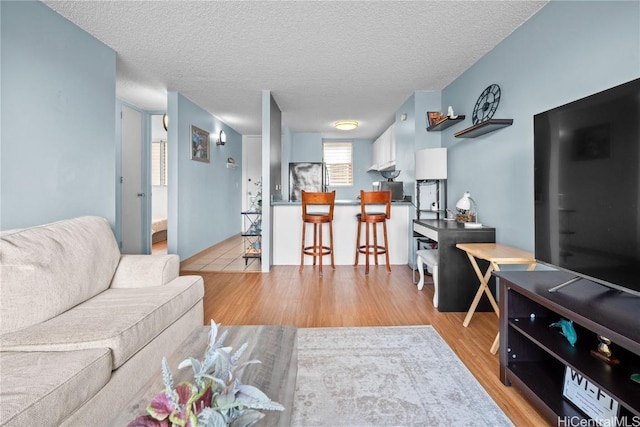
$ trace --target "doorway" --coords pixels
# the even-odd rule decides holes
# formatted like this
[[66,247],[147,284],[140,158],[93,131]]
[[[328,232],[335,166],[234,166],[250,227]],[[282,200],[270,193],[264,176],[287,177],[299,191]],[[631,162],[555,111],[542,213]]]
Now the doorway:
[[262,139],[260,135],[257,136],[243,136],[243,188],[242,211],[252,210],[252,203],[257,203],[256,197],[259,197],[258,193],[261,187],[262,155]]
[[[244,258],[249,244],[242,235],[239,233],[187,260],[182,267],[184,270],[204,272],[216,271],[235,272],[239,271],[248,272],[262,272],[260,258]],[[251,203],[258,204],[261,177],[262,147],[262,137],[258,136],[243,136],[242,161],[242,201],[241,208],[243,212],[255,210]],[[240,225],[240,230],[247,230],[246,215],[239,215]]]
[[150,166],[151,198],[151,241],[153,254],[167,254],[167,217],[168,211],[167,207],[168,181],[168,160],[167,131],[164,127],[163,122],[163,115],[159,114],[151,115],[151,148],[150,152],[151,156]]

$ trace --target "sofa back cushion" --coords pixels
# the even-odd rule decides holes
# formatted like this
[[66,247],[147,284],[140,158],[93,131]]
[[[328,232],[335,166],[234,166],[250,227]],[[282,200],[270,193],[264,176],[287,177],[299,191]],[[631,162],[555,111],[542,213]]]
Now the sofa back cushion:
[[99,217],[81,217],[25,229],[3,232],[0,239],[0,280],[1,286],[0,309],[0,332],[4,333],[13,331],[48,320],[107,289],[111,281],[119,261],[120,253],[117,243],[107,220]]

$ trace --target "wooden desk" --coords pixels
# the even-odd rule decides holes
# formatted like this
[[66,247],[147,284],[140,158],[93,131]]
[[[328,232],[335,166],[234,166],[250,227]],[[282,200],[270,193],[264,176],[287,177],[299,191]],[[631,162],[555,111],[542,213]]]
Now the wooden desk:
[[[485,292],[497,316],[499,317],[499,308],[492,294],[488,285],[488,281],[493,271],[500,271],[499,265],[516,264],[521,264],[528,265],[527,271],[531,271],[536,267],[536,262],[532,253],[512,247],[495,243],[460,243],[455,246],[466,252],[472,266],[480,282],[480,284],[472,303],[463,322],[464,327],[468,326],[481,298]],[[484,260],[489,262],[489,266],[483,276],[475,258]],[[499,332],[492,345],[490,350],[493,355],[497,352],[499,340]]]
[[[465,228],[464,224],[453,221],[430,219],[420,219],[413,222],[414,233],[418,236],[423,236],[437,242],[438,252],[438,311],[443,312],[466,312],[471,303],[475,292],[474,282],[475,276],[473,269],[462,252],[456,248],[456,244],[476,242],[495,242],[495,228],[484,226],[480,228]],[[477,308],[477,311],[489,311],[493,309],[486,301],[482,301]],[[483,266],[486,261],[481,261]],[[490,281],[496,281],[492,277]]]

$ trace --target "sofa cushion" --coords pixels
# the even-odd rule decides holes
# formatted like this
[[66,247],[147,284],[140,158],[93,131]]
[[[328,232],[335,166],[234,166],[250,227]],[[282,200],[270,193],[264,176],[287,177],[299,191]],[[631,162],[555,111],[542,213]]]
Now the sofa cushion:
[[83,217],[5,233],[0,238],[0,280],[2,284],[2,292],[0,316],[0,332],[13,331],[48,320],[101,292],[108,288],[120,259],[119,249],[109,224],[106,219],[98,217]]
[[181,276],[164,286],[123,289],[109,289],[66,312],[52,319],[25,329],[2,335],[1,339],[2,349],[12,351],[61,351],[96,348],[110,348],[112,352],[113,370],[117,368],[162,332],[202,299],[204,294],[203,279],[199,276]]
[[179,276],[180,263],[178,255],[172,254],[167,255],[122,255],[114,276],[111,283],[110,288],[131,288],[163,285]]
[[74,411],[96,394],[111,378],[111,354],[108,348],[101,349],[61,352],[0,352],[0,363],[2,367],[2,374],[0,378],[0,424],[10,426],[32,426],[59,425],[69,413]]

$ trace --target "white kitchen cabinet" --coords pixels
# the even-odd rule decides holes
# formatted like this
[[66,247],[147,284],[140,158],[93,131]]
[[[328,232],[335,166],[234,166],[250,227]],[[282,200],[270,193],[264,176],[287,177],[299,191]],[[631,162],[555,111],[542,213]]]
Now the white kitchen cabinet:
[[396,142],[394,125],[393,124],[377,139],[373,142],[372,157],[372,165],[369,170],[374,170],[378,171],[385,170],[391,170],[395,168],[396,152]]

